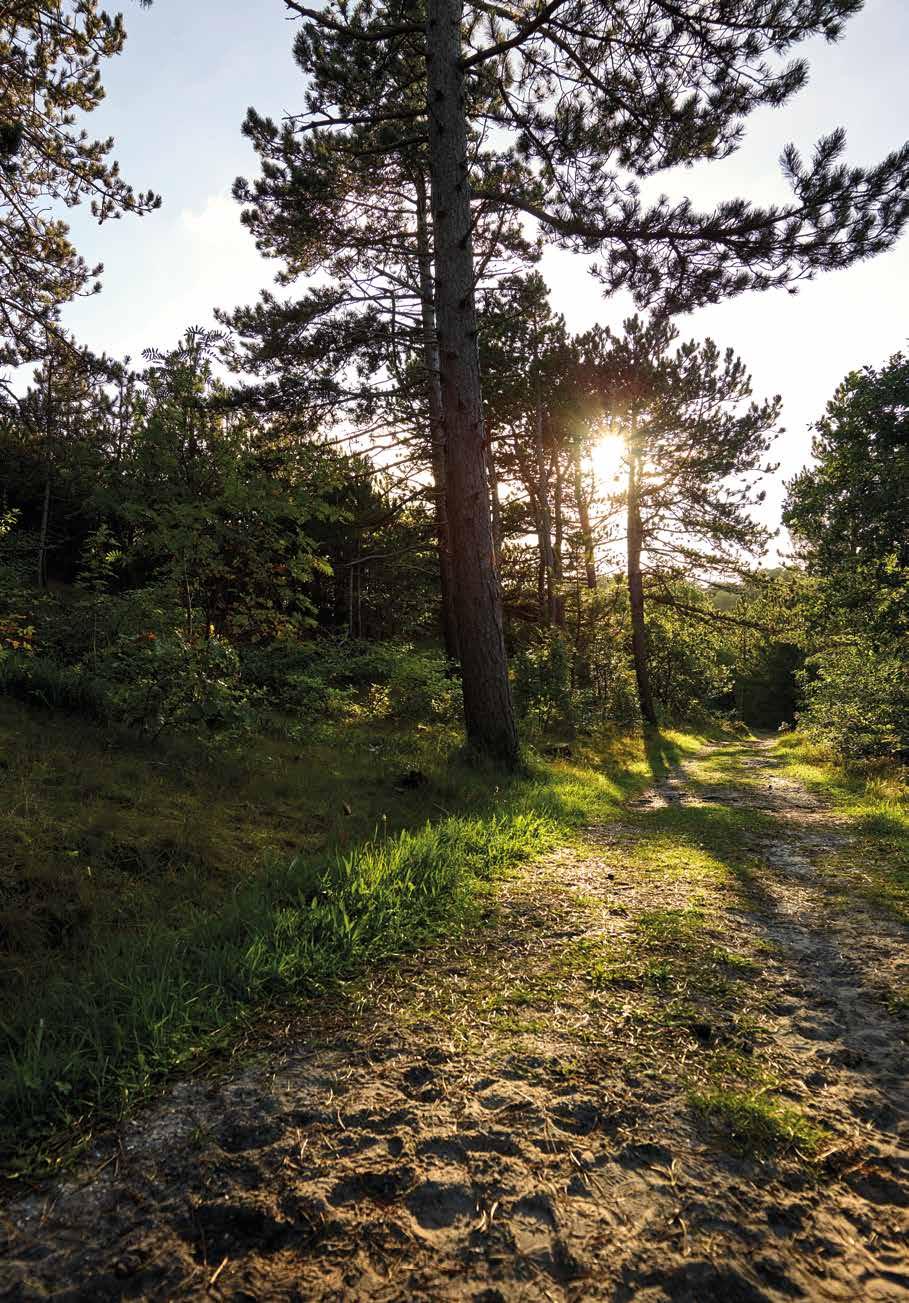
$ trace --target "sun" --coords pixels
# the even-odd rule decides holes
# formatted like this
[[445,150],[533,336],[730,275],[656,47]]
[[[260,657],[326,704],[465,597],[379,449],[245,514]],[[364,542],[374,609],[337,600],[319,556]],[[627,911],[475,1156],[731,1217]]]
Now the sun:
[[625,466],[624,456],[625,446],[623,436],[615,434],[607,434],[591,445],[591,460],[597,485],[603,492],[614,492],[619,486],[619,482],[624,478]]

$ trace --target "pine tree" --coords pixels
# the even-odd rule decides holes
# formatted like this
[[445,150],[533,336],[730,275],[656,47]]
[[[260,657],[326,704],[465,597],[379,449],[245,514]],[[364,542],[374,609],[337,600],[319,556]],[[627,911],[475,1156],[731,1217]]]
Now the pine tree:
[[685,343],[670,353],[679,331],[663,319],[646,324],[634,317],[624,323],[624,337],[614,337],[608,329],[597,329],[578,339],[580,387],[591,405],[589,418],[594,427],[607,424],[624,438],[625,489],[619,500],[626,518],[627,579],[631,616],[633,657],[642,716],[651,724],[658,722],[649,676],[645,598],[702,616],[678,595],[679,584],[697,580],[710,583],[741,573],[749,557],[764,550],[768,534],[749,512],[764,496],[757,486],[759,477],[775,469],[766,462],[781,401],[751,402],[750,378],[743,363],[730,349],[722,354],[713,341]]
[[479,318],[480,358],[484,379],[484,407],[490,455],[504,480],[520,486],[527,500],[538,549],[538,610],[541,623],[563,623],[562,550],[555,539],[561,528],[563,464],[565,460],[565,431],[561,422],[564,390],[570,379],[570,349],[564,318],[552,312],[548,300],[549,290],[539,272],[504,278]]
[[46,340],[44,357],[24,395],[5,404],[6,423],[14,445],[18,446],[20,488],[34,475],[39,482],[34,485],[36,516],[36,556],[33,572],[38,588],[47,588],[51,561],[66,566],[72,540],[68,535],[69,521],[89,490],[104,455],[106,431],[100,409],[109,375],[109,361],[77,346],[72,338],[56,331]]
[[[867,170],[843,164],[844,136],[839,130],[820,141],[809,164],[790,145],[782,162],[794,195],[788,204],[761,208],[738,198],[701,213],[687,200],[643,203],[637,181],[667,168],[731,154],[742,138],[743,120],[757,107],[781,105],[807,82],[803,60],[777,68],[770,63],[809,36],[839,37],[843,20],[860,9],[860,0],[681,0],[538,0],[525,9],[482,0],[405,0],[313,7],[285,0],[287,8],[305,19],[304,31],[382,50],[391,62],[402,46],[422,50],[426,63],[425,108],[406,109],[398,129],[427,142],[434,244],[436,303],[453,559],[464,642],[473,649],[463,672],[468,733],[478,747],[512,764],[518,750],[509,696],[488,498],[476,317],[474,234],[477,209],[535,217],[545,239],[601,257],[596,272],[607,290],[629,287],[639,305],[675,312],[746,290],[780,285],[881,252],[897,237],[907,219],[908,146]],[[392,129],[382,78],[372,86],[376,110]],[[495,134],[495,156],[474,146],[483,129]],[[477,90],[492,84],[495,97]]]
[[139,195],[121,178],[117,163],[109,158],[113,140],[94,141],[76,125],[77,115],[94,111],[105,96],[100,77],[100,62],[119,53],[126,39],[122,16],[110,17],[95,0],[21,0],[0,10],[0,362],[15,363],[42,357],[51,333],[63,339],[56,326],[61,306],[78,295],[96,292],[102,265],[90,269],[70,242],[67,224],[48,213],[49,205],[61,203],[70,208],[87,199],[99,223],[129,213],[143,214],[161,204],[151,191]]
[[[294,45],[295,58],[307,79],[306,108],[280,126],[250,109],[244,127],[262,162],[262,173],[253,183],[238,178],[234,191],[260,251],[285,260],[284,284],[313,273],[330,277],[329,286],[297,303],[284,304],[265,294],[258,305],[225,318],[244,336],[247,364],[282,369],[281,401],[307,402],[334,392],[335,411],[354,412],[373,430],[388,433],[398,445],[410,438],[418,460],[431,468],[439,563],[444,641],[450,660],[459,659],[447,507],[445,437],[442,422],[426,141],[397,129],[423,112],[424,90],[419,52],[405,44],[388,54],[377,42],[353,46],[315,29],[303,28]],[[493,223],[480,216],[476,237],[487,275],[496,275],[503,253],[527,254],[518,219]],[[293,377],[303,369],[307,378],[302,386]],[[314,393],[314,382],[321,379],[322,392]]]

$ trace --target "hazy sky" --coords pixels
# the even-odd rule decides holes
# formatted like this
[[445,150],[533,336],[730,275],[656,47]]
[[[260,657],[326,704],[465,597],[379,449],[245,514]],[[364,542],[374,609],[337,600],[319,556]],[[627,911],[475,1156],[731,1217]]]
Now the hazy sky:
[[[129,40],[124,54],[103,69],[109,98],[87,123],[94,135],[114,134],[123,173],[137,188],[154,188],[164,196],[160,212],[99,227],[78,210],[69,216],[78,246],[89,260],[105,262],[103,294],[67,308],[65,321],[82,343],[120,355],[172,344],[187,325],[210,322],[212,307],[248,302],[272,279],[275,270],[258,257],[229,193],[234,176],[256,174],[256,158],[239,130],[248,104],[276,118],[301,106],[303,85],[289,51],[294,28],[280,0],[157,0],[148,12],[126,1]],[[755,395],[783,394],[785,435],[779,440],[780,481],[804,463],[811,443],[808,428],[845,372],[866,363],[878,364],[903,347],[909,334],[909,233],[892,252],[849,270],[820,277],[793,297],[781,291],[745,295],[678,322],[684,337],[711,337],[739,352],[753,371]],[[787,196],[777,161],[784,144],[792,139],[807,153],[818,136],[841,124],[847,128],[849,161],[868,164],[902,143],[909,131],[909,0],[869,0],[836,46],[816,41],[801,48],[812,64],[810,84],[785,110],[763,110],[750,120],[746,143],[733,158],[669,175],[659,183],[670,194],[686,193],[703,206],[740,193],[760,204]],[[597,321],[619,324],[631,308],[621,297],[606,301],[576,255],[550,251],[543,264],[555,304],[575,330]],[[767,516],[777,520],[782,483],[772,487]]]

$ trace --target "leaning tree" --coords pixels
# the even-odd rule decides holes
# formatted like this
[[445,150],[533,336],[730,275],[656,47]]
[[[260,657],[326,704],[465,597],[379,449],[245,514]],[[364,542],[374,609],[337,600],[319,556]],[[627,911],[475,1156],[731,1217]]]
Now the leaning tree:
[[[638,181],[675,166],[727,156],[740,144],[746,115],[760,107],[782,105],[807,82],[805,61],[780,62],[796,43],[817,34],[833,41],[862,0],[633,0],[537,0],[523,7],[495,0],[336,0],[322,9],[284,0],[314,39],[381,51],[370,93],[385,132],[426,143],[434,240],[435,302],[455,602],[461,640],[468,739],[479,749],[512,765],[517,755],[488,501],[475,297],[477,268],[473,237],[478,212],[520,213],[535,219],[545,239],[599,257],[594,271],[606,290],[630,289],[638,305],[674,313],[750,289],[786,285],[824,269],[842,267],[883,250],[900,234],[908,211],[909,147],[902,148],[868,170],[843,163],[844,135],[839,129],[820,141],[807,163],[793,145],[784,150],[783,169],[793,194],[787,203],[763,207],[735,198],[702,213],[688,199],[644,201]],[[405,46],[426,60],[419,103],[391,104],[381,72]],[[347,131],[350,115],[341,104],[324,115],[324,132]]]

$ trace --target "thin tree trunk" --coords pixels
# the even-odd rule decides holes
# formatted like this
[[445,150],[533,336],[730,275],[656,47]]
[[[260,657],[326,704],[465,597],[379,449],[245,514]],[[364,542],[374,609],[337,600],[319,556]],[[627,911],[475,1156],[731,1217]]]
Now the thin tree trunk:
[[487,472],[489,483],[494,555],[497,573],[501,573],[502,559],[502,545],[503,537],[499,483],[494,454],[492,448],[491,441],[487,440],[486,451]]
[[191,642],[193,635],[193,608],[191,588],[189,581],[185,558],[183,564],[183,574],[184,600],[186,620],[186,630],[187,640]]
[[51,494],[52,460],[51,451],[51,436],[53,420],[52,413],[52,391],[54,371],[52,356],[48,356],[45,369],[45,381],[46,385],[44,421],[45,457],[45,478],[42,509],[42,516],[39,536],[37,574],[38,587],[44,589],[47,585],[47,548],[49,525]]
[[49,460],[46,467],[41,521],[39,537],[37,576],[39,587],[43,589],[47,587],[47,566],[46,562],[51,494],[51,468]]
[[474,291],[474,270],[463,71],[460,67],[462,0],[427,0],[427,82],[432,211],[434,229],[436,313],[444,428],[448,453],[448,506],[467,736],[474,750],[510,767],[517,765],[519,749],[508,675],[500,588],[495,562],[488,491]]
[[543,408],[540,375],[538,338],[534,330],[535,402],[534,448],[535,456],[535,488],[537,503],[537,527],[541,576],[538,585],[538,599],[541,623],[551,624],[555,616],[555,600],[554,567],[551,530],[551,517],[543,435],[544,431]]
[[632,439],[628,460],[627,523],[627,555],[628,585],[631,613],[633,658],[641,713],[647,723],[656,725],[657,719],[649,679],[648,659],[641,557],[643,538],[639,489],[640,461]]
[[564,574],[563,567],[563,526],[562,497],[563,489],[561,461],[556,450],[555,459],[554,509],[554,534],[552,574],[553,578],[553,618],[557,627],[564,628],[565,620],[565,601],[563,589]]
[[547,598],[547,569],[542,538],[542,526],[540,522],[540,514],[538,510],[537,517],[538,555],[537,566],[537,601],[538,617],[541,624],[547,626],[550,622],[550,613]]
[[583,618],[583,604],[580,577],[580,567],[578,564],[575,568],[575,599],[576,603],[574,637],[574,644],[575,652],[572,662],[572,691],[582,679],[586,683],[589,677],[589,668],[587,664],[587,647],[582,645]]
[[587,496],[584,491],[580,449],[579,445],[575,443],[573,451],[574,488],[582,542],[587,588],[592,591],[597,590],[597,578],[594,547]]
[[427,201],[424,176],[419,174],[416,185],[416,219],[422,319],[424,364],[427,380],[427,400],[429,415],[434,514],[439,564],[442,632],[446,656],[452,663],[459,660],[458,634],[454,605],[451,546],[447,504],[447,467],[435,315],[434,292],[428,224]]

